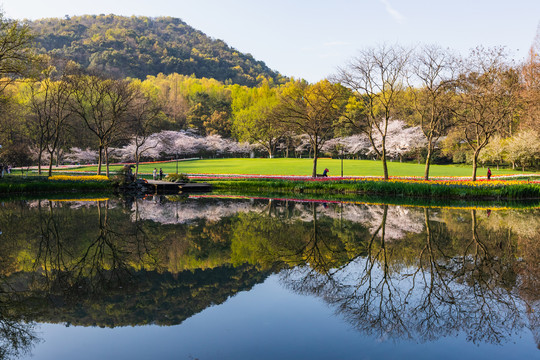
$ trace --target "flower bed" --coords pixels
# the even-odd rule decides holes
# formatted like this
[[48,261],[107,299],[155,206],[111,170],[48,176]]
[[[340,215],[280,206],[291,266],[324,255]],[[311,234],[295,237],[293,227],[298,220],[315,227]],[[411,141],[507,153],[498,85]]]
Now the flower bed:
[[[204,180],[227,180],[242,179],[279,180],[302,181],[315,181],[319,182],[336,181],[385,181],[383,177],[379,176],[348,176],[340,177],[336,176],[320,177],[314,178],[310,176],[290,175],[274,175],[252,174],[219,174],[193,173],[188,175],[191,179]],[[510,180],[518,178],[535,178],[540,177],[540,174],[533,174],[526,176],[520,174],[508,175],[493,176],[491,181],[484,177],[478,177],[476,182],[471,181],[469,177],[433,177],[429,180],[425,180],[421,177],[409,176],[405,177],[401,176],[392,176],[386,181],[403,182],[417,182],[434,184],[439,183],[461,183],[465,182],[470,183],[484,182],[495,183],[498,181],[502,181],[507,184],[510,184]],[[540,183],[537,179],[532,181],[527,180],[520,180],[521,183]]]
[[90,176],[80,175],[82,176],[76,175],[56,175],[48,177],[48,180],[57,181],[107,181],[110,179],[106,176],[102,175],[94,175]]

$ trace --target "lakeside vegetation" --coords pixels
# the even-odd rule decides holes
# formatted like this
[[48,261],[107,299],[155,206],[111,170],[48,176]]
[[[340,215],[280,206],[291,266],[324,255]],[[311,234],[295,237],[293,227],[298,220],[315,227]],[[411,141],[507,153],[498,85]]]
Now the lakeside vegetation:
[[86,177],[65,177],[62,179],[50,179],[45,176],[5,176],[0,182],[0,195],[8,195],[36,193],[78,192],[76,193],[95,192],[111,192],[115,189],[116,185],[107,179],[95,179],[93,176],[88,179],[83,179]]
[[215,189],[235,190],[240,191],[284,193],[308,193],[319,194],[323,193],[334,194],[362,194],[410,197],[417,197],[443,199],[484,199],[501,200],[524,199],[540,199],[540,183],[528,183],[524,181],[498,181],[477,183],[469,182],[434,181],[430,182],[399,180],[382,181],[374,179],[352,180],[344,180],[328,182],[324,181],[280,180],[253,180],[214,180],[210,182]]
[[[339,194],[356,195],[397,196],[405,198],[420,198],[473,200],[478,199],[501,200],[540,199],[540,175],[531,173],[516,173],[510,170],[500,171],[489,181],[483,180],[475,182],[466,180],[467,168],[451,165],[434,166],[433,171],[437,176],[428,181],[421,180],[423,168],[419,164],[390,163],[391,172],[401,175],[385,181],[380,172],[380,165],[377,161],[361,160],[350,160],[344,161],[347,171],[343,171],[345,178],[335,176],[313,179],[308,177],[311,159],[215,159],[211,160],[194,160],[178,163],[180,174],[176,175],[176,162],[140,164],[140,177],[150,179],[153,168],[162,169],[165,175],[177,176],[194,181],[210,182],[215,190],[231,190],[259,194],[276,193]],[[95,171],[95,167],[81,167],[76,169],[58,171],[55,175],[49,178],[38,176],[9,176],[4,179],[0,188],[0,193],[41,192],[65,190],[76,191],[106,189],[113,191],[118,186],[117,181],[109,181],[105,176],[85,175]],[[332,169],[340,165],[340,161],[333,159],[322,159],[320,164]],[[111,171],[121,170],[123,165],[110,167]]]

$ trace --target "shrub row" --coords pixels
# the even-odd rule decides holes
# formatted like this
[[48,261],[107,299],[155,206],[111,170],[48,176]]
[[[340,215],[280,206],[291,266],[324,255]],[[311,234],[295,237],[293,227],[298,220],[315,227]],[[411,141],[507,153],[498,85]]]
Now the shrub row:
[[362,181],[317,182],[313,181],[262,180],[234,180],[220,181],[210,181],[216,189],[229,189],[262,192],[293,193],[306,193],[321,194],[326,193],[333,194],[370,194],[392,196],[447,198],[483,198],[506,199],[535,199],[540,198],[540,184],[534,183],[525,183],[493,186],[488,184],[471,186],[467,185],[454,185],[433,184],[420,182]]

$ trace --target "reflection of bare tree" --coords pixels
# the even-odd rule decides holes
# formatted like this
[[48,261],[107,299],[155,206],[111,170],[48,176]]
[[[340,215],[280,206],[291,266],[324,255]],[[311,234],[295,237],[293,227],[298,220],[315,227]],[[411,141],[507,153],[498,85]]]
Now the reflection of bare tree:
[[[381,223],[372,233],[367,245],[367,255],[363,260],[361,275],[354,282],[347,286],[348,290],[336,293],[331,300],[333,304],[338,306],[338,311],[343,314],[349,321],[354,322],[357,328],[367,333],[376,332],[380,338],[389,335],[401,337],[409,337],[409,328],[403,318],[403,312],[406,302],[406,294],[400,292],[399,281],[392,276],[390,260],[391,249],[385,240],[388,211],[388,205],[384,205]],[[342,268],[337,271],[343,271],[347,268]],[[357,319],[363,319],[363,322],[358,322]],[[355,264],[361,265],[361,261]]]
[[[519,283],[519,293],[526,303],[526,312],[531,330],[538,348],[540,350],[540,254],[540,236],[538,231],[534,232],[540,222],[536,213],[536,216],[529,216],[532,218],[529,222],[525,221],[525,216],[521,217],[519,224],[524,227],[529,227],[529,229],[514,228],[518,234],[518,243],[519,255],[522,260],[515,267],[518,275]],[[533,232],[529,233],[532,226]],[[518,216],[514,215],[514,219]]]
[[0,360],[17,358],[29,354],[34,344],[39,341],[39,340],[34,331],[34,324],[24,322],[23,319],[10,319],[4,315],[5,306],[0,303]]
[[317,205],[311,202],[312,212],[312,225],[310,229],[304,233],[304,241],[300,242],[300,246],[294,248],[289,252],[281,252],[281,258],[288,258],[290,262],[303,265],[294,269],[306,270],[298,283],[289,283],[299,292],[303,292],[306,285],[314,283],[313,280],[317,279],[318,288],[310,288],[310,292],[320,295],[324,293],[324,289],[328,288],[329,284],[335,282],[329,271],[337,265],[342,253],[344,249],[332,246],[331,239],[328,235],[328,229],[319,226],[317,214]]
[[434,226],[430,220],[430,208],[424,208],[425,240],[425,245],[421,248],[418,258],[418,267],[410,275],[415,287],[420,288],[422,293],[421,297],[422,301],[413,310],[412,316],[418,319],[417,330],[423,339],[430,340],[435,339],[439,336],[444,336],[449,334],[452,329],[443,327],[445,320],[454,316],[458,311],[456,307],[456,297],[450,285],[451,279],[447,275],[444,263],[448,262],[449,258],[438,246],[438,238],[443,235],[439,226]]
[[424,209],[425,241],[417,248],[416,262],[404,268],[394,266],[399,257],[393,258],[400,249],[397,243],[385,242],[388,212],[384,212],[380,226],[373,231],[371,238],[366,240],[367,255],[353,259],[345,265],[318,274],[306,267],[289,270],[282,273],[284,284],[298,292],[312,294],[322,297],[359,330],[385,338],[413,338],[424,341],[432,340],[444,336],[466,333],[469,341],[500,343],[512,334],[526,327],[523,314],[524,306],[515,291],[516,279],[513,273],[510,259],[503,259],[504,252],[495,250],[506,247],[503,243],[506,239],[494,239],[479,226],[475,209],[471,213],[471,240],[461,242],[461,256],[450,256],[444,249],[448,252],[449,235],[442,223],[433,223],[430,219],[430,209]]
[[97,294],[103,291],[128,286],[132,279],[133,264],[147,264],[155,260],[151,252],[152,248],[144,228],[138,218],[134,222],[116,221],[112,219],[109,214],[110,202],[107,200],[98,202],[96,209],[95,228],[95,234],[93,238],[87,239],[74,238],[61,227],[70,221],[63,218],[52,202],[48,202],[48,211],[39,211],[39,218],[41,233],[33,266],[33,273],[36,277],[33,286],[38,286],[47,291],[61,291],[75,302],[80,297],[89,294]]
[[98,202],[99,233],[95,241],[91,242],[81,257],[76,261],[71,269],[71,273],[75,276],[77,286],[81,287],[79,279],[85,279],[86,285],[108,288],[117,284],[122,284],[130,275],[129,266],[127,262],[129,253],[123,247],[126,234],[117,229],[110,226],[108,214],[109,200],[102,202]]

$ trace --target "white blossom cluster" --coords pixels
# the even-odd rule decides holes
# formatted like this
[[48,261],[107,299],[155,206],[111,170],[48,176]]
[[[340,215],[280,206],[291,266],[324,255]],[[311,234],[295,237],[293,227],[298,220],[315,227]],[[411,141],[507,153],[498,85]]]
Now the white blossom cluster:
[[[387,157],[392,158],[398,158],[415,149],[425,147],[426,140],[420,127],[416,126],[410,127],[402,120],[393,120],[388,123],[386,142]],[[357,134],[352,136],[331,139],[323,145],[322,151],[340,154],[342,150],[345,155],[358,155],[370,157],[376,156],[376,153],[367,135],[365,134]],[[373,138],[375,146],[380,152],[382,146],[382,137],[378,131],[373,131]]]
[[[127,162],[135,161],[136,152],[138,143],[138,152],[142,159],[151,160],[165,160],[173,158],[200,156],[244,155],[249,154],[252,150],[252,146],[247,143],[239,143],[233,140],[223,138],[218,135],[200,136],[188,131],[162,131],[151,135],[145,139],[133,139],[130,143],[125,146],[117,148],[111,148],[109,151],[110,155],[120,161]],[[88,149],[83,150],[75,147],[70,150],[64,157],[65,162],[87,164],[96,162],[98,157],[97,151]]]
[[[163,131],[151,135],[138,150],[144,158],[149,158],[153,160],[201,155],[209,156],[249,154],[251,150],[251,146],[246,143],[239,143],[233,140],[223,138],[218,135],[211,135],[204,137],[197,135],[187,131]],[[134,161],[136,142],[132,140],[129,144],[121,148],[114,149],[114,154],[122,161]]]

